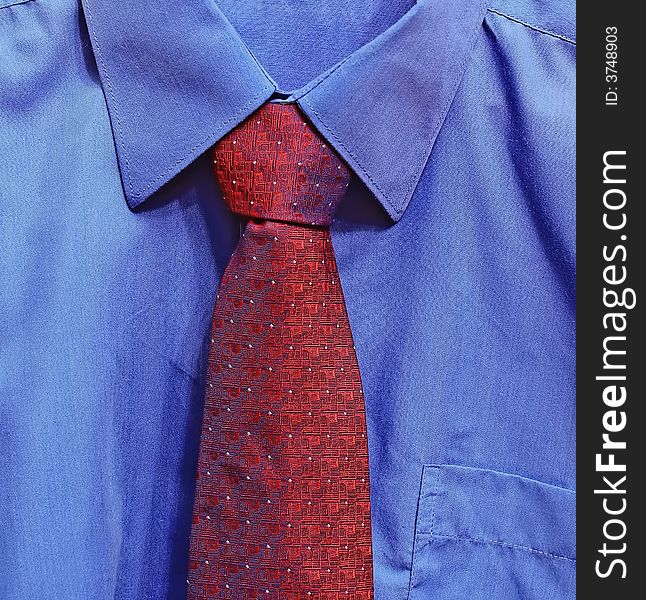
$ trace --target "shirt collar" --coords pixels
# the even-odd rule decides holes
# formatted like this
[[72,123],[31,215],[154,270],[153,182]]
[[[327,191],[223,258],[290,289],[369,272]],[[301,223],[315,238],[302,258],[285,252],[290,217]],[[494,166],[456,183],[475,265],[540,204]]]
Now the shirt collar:
[[[277,90],[274,82],[255,59],[226,18],[211,0],[183,0],[181,7],[173,0],[83,0],[84,13],[109,111],[126,200],[131,208],[135,208],[260,106]],[[294,99],[325,138],[349,164],[395,222],[406,209],[452,101],[486,11],[488,0],[421,0],[394,25],[294,95]]]

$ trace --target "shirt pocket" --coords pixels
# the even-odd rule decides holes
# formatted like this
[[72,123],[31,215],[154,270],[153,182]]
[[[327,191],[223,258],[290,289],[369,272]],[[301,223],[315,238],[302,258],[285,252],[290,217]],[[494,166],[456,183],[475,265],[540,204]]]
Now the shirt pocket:
[[563,600],[575,598],[575,495],[573,491],[517,476],[489,470],[450,465],[427,465],[423,467],[422,483],[418,507],[409,595],[409,600],[457,600],[473,598],[491,600]]

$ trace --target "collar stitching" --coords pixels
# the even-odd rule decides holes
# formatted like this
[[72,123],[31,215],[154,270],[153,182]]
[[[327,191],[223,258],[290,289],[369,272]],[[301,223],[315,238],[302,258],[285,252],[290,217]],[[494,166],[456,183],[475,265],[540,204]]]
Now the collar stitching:
[[417,168],[414,175],[411,179],[406,191],[407,199],[411,195],[414,187],[418,181],[429,159],[435,140],[452,104],[468,63],[471,58],[478,35],[483,25],[484,17],[488,8],[489,1],[485,0],[481,5],[481,10],[483,13],[483,19],[479,20],[477,25],[471,37],[469,48],[459,68],[456,72],[455,80],[447,98],[446,104],[439,114],[435,124],[434,124],[430,138],[432,140],[431,147],[428,153],[424,155],[420,164]]
[[384,191],[380,187],[372,178],[352,152],[337,136],[334,132],[322,119],[320,115],[308,100],[304,97],[300,98],[306,103],[319,120],[320,123],[335,140],[348,154],[354,161],[356,165],[363,173],[382,196],[387,203],[397,215],[403,214],[403,211],[395,206]]
[[91,9],[87,0],[83,0],[83,6],[87,12],[92,31],[92,36],[98,57],[101,64],[101,69],[111,97],[114,109],[114,114],[121,143],[121,150],[124,160],[126,173],[128,178],[128,188],[131,194],[133,193],[133,185],[123,132],[116,99],[111,81],[107,71],[105,62],[103,55],[97,36]]
[[309,93],[321,84],[336,71],[348,61],[354,57],[362,48],[352,53],[340,61],[327,72],[319,76],[305,86],[305,87],[295,91],[293,95],[294,100],[297,100]]

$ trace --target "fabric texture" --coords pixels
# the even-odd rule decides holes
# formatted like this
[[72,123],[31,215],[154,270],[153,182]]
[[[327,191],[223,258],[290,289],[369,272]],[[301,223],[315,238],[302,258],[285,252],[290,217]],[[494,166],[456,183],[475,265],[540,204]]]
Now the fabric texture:
[[245,600],[274,597],[295,600],[309,597],[331,600],[345,596],[361,600],[373,599],[368,453],[365,414],[361,381],[328,227],[351,178],[346,166],[314,131],[294,104],[266,104],[217,144],[213,153],[216,173],[226,203],[233,212],[251,218],[222,278],[214,312],[209,349],[206,393],[190,551],[188,598],[195,599],[225,598]]
[[109,0],[31,0],[0,3],[0,599],[5,600],[179,600],[186,597],[190,535],[212,316],[219,284],[247,219],[229,211],[216,180],[209,149],[274,95],[293,100],[354,174],[329,230],[361,374],[368,432],[374,600],[519,600],[568,600],[574,597],[575,543],[571,509],[575,486],[575,3],[571,0],[317,0],[181,0]]

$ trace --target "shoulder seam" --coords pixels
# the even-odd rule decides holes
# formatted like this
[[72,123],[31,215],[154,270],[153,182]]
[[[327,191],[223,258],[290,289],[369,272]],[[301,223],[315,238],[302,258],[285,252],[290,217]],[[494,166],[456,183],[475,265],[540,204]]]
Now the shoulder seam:
[[8,8],[22,4],[32,1],[33,0],[0,0],[0,9]]
[[492,8],[488,8],[488,12],[498,15],[511,21],[538,32],[547,35],[574,45],[576,45],[576,41],[566,36],[543,28],[524,21],[516,17],[507,14]]

